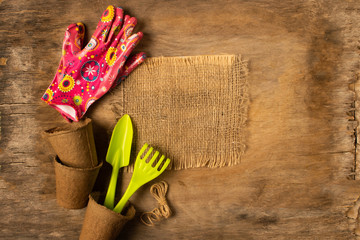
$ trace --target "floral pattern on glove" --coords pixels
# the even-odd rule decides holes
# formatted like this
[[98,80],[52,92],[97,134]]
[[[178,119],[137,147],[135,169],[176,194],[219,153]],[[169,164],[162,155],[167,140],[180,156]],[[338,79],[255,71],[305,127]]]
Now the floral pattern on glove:
[[81,74],[83,79],[87,81],[92,82],[96,80],[98,78],[99,74],[100,66],[98,62],[93,60],[91,60],[85,63],[84,63],[81,69]]

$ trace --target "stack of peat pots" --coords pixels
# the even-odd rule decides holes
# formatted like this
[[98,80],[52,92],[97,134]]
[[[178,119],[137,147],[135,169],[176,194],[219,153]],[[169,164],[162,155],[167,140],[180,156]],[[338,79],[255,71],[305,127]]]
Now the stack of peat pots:
[[125,224],[135,216],[135,208],[131,204],[124,210],[125,214],[117,213],[103,206],[104,194],[92,192],[98,173],[104,162],[98,160],[96,152],[95,144],[91,119],[87,118],[78,122],[74,122],[61,127],[57,127],[44,131],[44,137],[49,141],[57,155],[55,156],[53,161],[55,170],[56,186],[56,199],[59,206],[70,209],[80,209],[87,206],[85,217],[80,236],[80,240],[90,240],[94,239],[110,240],[115,239],[119,235]]

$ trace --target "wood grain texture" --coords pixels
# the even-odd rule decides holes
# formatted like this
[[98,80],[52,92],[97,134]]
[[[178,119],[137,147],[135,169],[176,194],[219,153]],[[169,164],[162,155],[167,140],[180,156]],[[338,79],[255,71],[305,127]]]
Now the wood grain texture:
[[[136,218],[124,230],[121,239],[357,239],[353,233],[354,223],[346,219],[345,212],[353,204],[360,194],[357,140],[358,101],[356,96],[359,90],[357,79],[359,74],[360,2],[353,0],[249,1],[244,0],[212,1],[140,1],[117,1],[127,12],[138,18],[138,29],[144,32],[144,38],[136,51],[146,51],[149,56],[181,56],[211,54],[240,54],[249,61],[250,106],[247,127],[247,149],[239,166],[219,169],[197,169],[166,172],[161,178],[169,183],[168,199],[175,215],[152,228],[144,226]],[[112,1],[46,1],[2,0],[0,4],[0,110],[1,114],[0,173],[0,231],[2,239],[75,239],[79,236],[85,210],[66,210],[56,205],[54,172],[51,160],[54,153],[48,143],[40,137],[40,132],[64,121],[58,113],[39,100],[52,79],[60,58],[63,35],[68,24],[81,21],[86,24],[88,37],[93,31],[102,12]],[[103,105],[100,100],[87,115],[94,120],[96,141],[99,158],[104,158],[110,133],[120,115],[115,106]],[[131,198],[138,212],[150,210],[157,205],[148,192],[149,184]],[[105,190],[109,177],[109,166],[105,166],[100,173],[95,190]],[[124,174],[123,188],[129,180],[131,174]],[[109,114],[103,114],[105,108]]]

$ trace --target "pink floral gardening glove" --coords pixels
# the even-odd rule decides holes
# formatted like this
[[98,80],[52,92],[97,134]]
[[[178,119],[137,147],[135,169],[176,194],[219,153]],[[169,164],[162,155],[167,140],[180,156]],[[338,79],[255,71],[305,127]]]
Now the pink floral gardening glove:
[[51,84],[41,99],[58,111],[69,121],[79,121],[94,102],[118,84],[130,74],[137,66],[143,62],[146,57],[144,53],[139,53],[128,59],[129,55],[144,35],[140,32],[132,35],[133,30],[137,22],[136,18],[126,15],[123,19],[123,9],[109,6],[104,12],[94,34],[88,44],[82,49],[84,35],[85,29],[83,23],[71,24],[67,29],[63,43],[62,56],[59,67]]

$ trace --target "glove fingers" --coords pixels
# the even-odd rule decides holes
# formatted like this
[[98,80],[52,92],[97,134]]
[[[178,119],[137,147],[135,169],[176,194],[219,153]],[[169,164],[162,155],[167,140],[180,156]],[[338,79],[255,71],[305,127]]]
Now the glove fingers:
[[[128,56],[122,56],[115,60],[114,61],[114,62],[108,70],[105,76],[103,77],[108,80],[106,81],[101,82],[100,87],[105,92],[113,88],[119,84],[123,80],[139,65],[146,59],[146,54],[142,52],[135,55],[126,61],[127,57]],[[137,39],[140,40],[142,36],[142,32],[137,34]],[[115,49],[114,58],[116,57],[116,52],[119,49]],[[125,66],[124,67],[125,60],[126,62]],[[95,96],[98,97],[100,96]]]
[[129,38],[124,41],[121,45],[119,44],[116,48],[114,47],[110,47],[106,53],[105,60],[108,65],[112,70],[113,72],[113,69],[120,69],[124,64],[129,55],[134,48],[141,39],[143,35],[144,34],[140,32],[138,33],[133,35]]
[[118,40],[116,38],[121,30],[123,21],[123,9],[119,7],[117,7],[115,11],[115,17],[113,22],[111,28],[106,44],[111,43],[114,41]]
[[[119,59],[117,61],[121,62],[125,62],[125,61],[136,46],[139,43],[143,36],[143,34],[142,32],[138,32],[138,33],[132,35],[128,38],[122,43],[119,44],[118,47],[117,46],[119,52],[121,52]],[[118,66],[120,67],[123,65],[121,64]]]
[[128,19],[125,20],[128,20],[124,22],[124,34],[125,38],[128,38],[132,33],[137,23],[137,19],[135,17],[131,17],[131,19],[128,15]]
[[134,17],[130,18],[130,16],[126,15],[124,20],[124,24],[122,28],[116,37],[111,44],[111,47],[117,47],[120,41],[121,44],[125,43],[126,39],[131,35],[137,23],[137,19]]
[[112,86],[112,88],[113,88],[118,85],[137,67],[142,63],[144,62],[146,58],[146,54],[143,52],[141,52],[134,55],[126,61],[126,62],[124,66],[119,72],[118,76],[117,81],[116,80]]
[[94,33],[92,38],[97,39],[98,39],[103,42],[105,42],[107,38],[108,34],[114,20],[115,16],[115,7],[111,5],[107,7],[107,8],[103,13],[101,18],[97,26],[95,33]]
[[140,52],[131,57],[125,64],[124,68],[123,75],[127,77],[135,68],[145,61],[146,57],[146,54],[144,52]]
[[76,23],[69,25],[65,33],[65,35],[63,43],[63,53],[61,54],[65,55],[69,53],[72,55],[74,55],[82,49],[85,31],[85,26],[81,23]]

